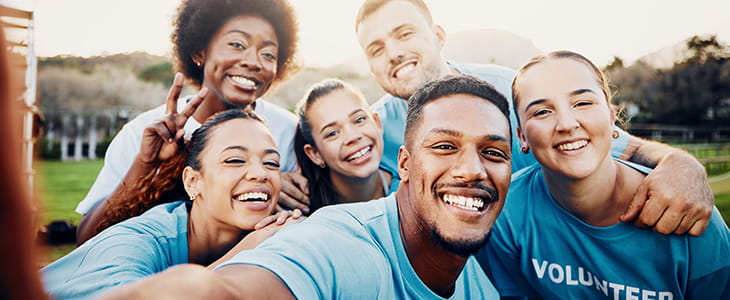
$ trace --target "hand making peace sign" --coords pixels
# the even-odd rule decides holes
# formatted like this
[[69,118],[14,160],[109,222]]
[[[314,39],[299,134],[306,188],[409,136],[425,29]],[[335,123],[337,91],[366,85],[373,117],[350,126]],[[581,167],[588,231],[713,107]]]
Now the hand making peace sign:
[[184,131],[185,124],[205,98],[208,90],[204,86],[199,92],[187,105],[181,112],[177,112],[178,99],[180,95],[183,85],[183,75],[180,73],[176,73],[166,101],[166,115],[147,126],[143,132],[140,149],[138,156],[141,161],[148,164],[164,161],[175,155],[180,148]]

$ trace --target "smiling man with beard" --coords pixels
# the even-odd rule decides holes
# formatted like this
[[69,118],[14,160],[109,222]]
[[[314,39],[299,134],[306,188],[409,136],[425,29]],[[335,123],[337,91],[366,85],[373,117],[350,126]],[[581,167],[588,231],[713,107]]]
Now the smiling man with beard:
[[402,182],[397,192],[387,197],[368,202],[324,207],[304,222],[285,228],[253,250],[241,252],[212,272],[195,265],[182,265],[114,292],[108,298],[121,299],[155,298],[161,296],[190,298],[321,299],[354,298],[369,299],[499,299],[498,294],[471,254],[483,246],[495,221],[503,206],[511,175],[510,148],[511,139],[507,100],[489,84],[473,77],[450,77],[430,83],[410,98],[404,147],[400,149],[398,167]]

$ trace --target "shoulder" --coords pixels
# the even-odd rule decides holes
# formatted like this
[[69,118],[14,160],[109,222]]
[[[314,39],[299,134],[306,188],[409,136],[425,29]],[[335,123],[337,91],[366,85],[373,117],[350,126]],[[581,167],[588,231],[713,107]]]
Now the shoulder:
[[177,202],[166,203],[155,206],[141,215],[127,220],[109,228],[119,233],[122,232],[130,232],[147,235],[159,239],[170,239],[177,238],[182,234],[186,234],[187,230],[188,209],[185,201],[175,201]]
[[457,69],[459,72],[470,75],[478,77],[484,80],[489,81],[489,79],[495,79],[506,80],[511,83],[517,72],[513,69],[502,66],[491,64],[472,64],[458,63],[450,62],[450,65]]
[[392,114],[399,115],[403,112],[407,111],[407,103],[404,99],[397,97],[391,95],[387,93],[377,101],[371,105],[371,109],[379,114],[382,118]]
[[255,113],[261,117],[266,122],[272,126],[274,121],[277,124],[283,122],[286,124],[296,124],[297,118],[293,113],[275,104],[270,102],[263,99],[258,99],[256,102]]

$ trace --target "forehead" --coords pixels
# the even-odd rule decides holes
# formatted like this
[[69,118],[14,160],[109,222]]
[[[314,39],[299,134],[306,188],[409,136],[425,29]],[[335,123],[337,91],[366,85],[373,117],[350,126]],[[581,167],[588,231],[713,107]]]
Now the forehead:
[[353,93],[345,89],[339,89],[330,93],[315,100],[315,102],[309,107],[308,116],[312,124],[316,127],[329,123],[333,121],[348,117],[350,113],[357,109],[362,109],[369,110],[369,106],[361,99]]
[[428,21],[421,8],[412,3],[405,1],[392,1],[385,4],[363,19],[359,25],[359,29],[357,33],[360,44],[364,46],[375,40],[379,39],[390,33],[399,26],[406,25],[425,27],[431,26]]
[[[587,64],[568,58],[549,58],[532,66],[520,74],[515,86],[519,94],[520,104],[530,100],[548,98],[565,95],[580,89],[590,89],[601,95],[602,88],[594,71]],[[561,76],[554,76],[559,73]]]
[[216,36],[219,36],[241,32],[245,33],[252,36],[261,36],[262,39],[269,40],[278,43],[277,35],[271,23],[264,18],[257,15],[240,15],[229,20],[217,31]]
[[271,149],[277,149],[274,141],[268,128],[260,122],[250,119],[232,119],[219,124],[209,131],[209,138],[205,150],[214,153],[218,153],[230,146],[243,146],[252,151]]
[[502,136],[509,141],[510,129],[508,121],[506,117],[494,104],[489,101],[473,95],[461,94],[456,94],[439,98],[423,106],[421,123],[417,132],[419,139],[424,138],[431,131],[437,129],[445,129],[454,130],[462,133],[466,137],[480,137],[492,135]]

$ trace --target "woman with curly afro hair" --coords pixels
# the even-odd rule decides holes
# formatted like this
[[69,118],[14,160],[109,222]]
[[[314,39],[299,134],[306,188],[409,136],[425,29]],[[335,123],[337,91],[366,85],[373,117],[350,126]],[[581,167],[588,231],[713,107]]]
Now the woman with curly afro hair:
[[[298,40],[298,26],[294,10],[287,0],[183,0],[173,23],[172,41],[176,68],[181,72],[176,75],[165,104],[141,114],[124,126],[111,143],[105,155],[104,165],[88,194],[77,206],[76,211],[84,215],[77,230],[77,244],[82,243],[109,226],[142,213],[156,204],[178,200],[169,190],[175,185],[177,170],[161,170],[160,165],[166,159],[171,159],[191,133],[215,113],[233,108],[252,109],[269,126],[281,156],[281,172],[294,172],[297,166],[292,144],[297,119],[291,112],[261,99],[272,86],[284,80],[299,69],[295,59]],[[183,74],[199,91],[196,95],[178,99],[183,86]],[[147,182],[150,178],[149,174],[157,174],[153,179],[159,183]],[[145,130],[151,124],[157,130]]]

